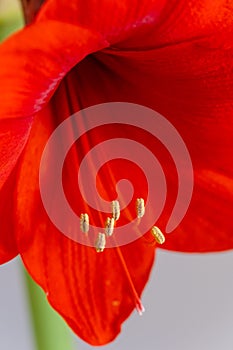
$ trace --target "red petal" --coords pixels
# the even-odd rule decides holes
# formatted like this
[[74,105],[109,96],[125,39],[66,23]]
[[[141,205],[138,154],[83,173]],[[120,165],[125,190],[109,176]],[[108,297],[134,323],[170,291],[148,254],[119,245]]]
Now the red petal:
[[[80,60],[89,53],[106,45],[99,35],[88,30],[80,27],[67,24],[66,25],[53,21],[46,22],[31,26],[19,32],[4,42],[0,47],[0,79],[1,83],[0,88],[1,103],[0,108],[0,128],[1,132],[0,147],[1,162],[0,163],[0,188],[15,164],[26,142],[32,121],[32,115],[46,104],[64,75]],[[15,120],[8,120],[13,117]]]
[[147,1],[135,0],[133,3],[129,0],[101,0],[100,2],[95,0],[89,0],[85,2],[81,0],[71,1],[68,2],[64,0],[46,0],[38,15],[37,21],[45,20],[58,20],[62,22],[70,23],[84,27],[99,33],[111,43],[119,42],[121,38],[129,37],[137,28],[144,27],[151,23],[154,24],[158,19],[162,10],[167,2],[166,0],[157,0]]
[[17,247],[15,239],[14,222],[14,188],[17,174],[15,169],[8,178],[4,184],[0,192],[0,221],[1,225],[0,254],[0,264],[4,263],[16,256],[18,253]]
[[[32,118],[13,119],[0,119],[0,135],[1,133],[0,142],[0,190],[8,176],[14,167],[21,152],[27,140],[31,126],[32,122]],[[0,107],[0,112],[1,110],[2,104]],[[4,100],[3,102],[0,103],[4,104]]]
[[44,22],[31,25],[11,37],[2,44],[0,48],[0,74],[1,84],[0,88],[1,102],[1,111],[0,118],[6,118],[27,117],[33,115],[45,105],[48,101],[61,80],[70,69],[88,54],[107,45],[106,41],[101,38],[99,34],[78,26],[60,23],[55,21],[44,21]]
[[[18,238],[20,252],[26,266],[32,276],[43,288],[47,293],[49,301],[81,338],[93,345],[101,345],[113,340],[120,331],[121,324],[129,315],[135,307],[137,300],[134,289],[140,295],[147,281],[154,257],[154,247],[143,238],[129,245],[122,247],[120,252],[117,248],[107,249],[101,254],[97,254],[95,249],[74,242],[63,235],[56,229],[49,219],[42,204],[38,185],[39,164],[45,143],[51,130],[58,122],[61,109],[65,116],[69,109],[65,95],[65,82],[56,94],[55,102],[51,109],[52,113],[45,110],[39,114],[34,125],[23,157],[18,175],[16,222],[16,230]],[[76,181],[70,166],[65,176],[66,187],[71,194],[76,188]],[[123,255],[127,267],[122,263],[121,254]],[[74,172],[76,167],[76,160],[73,156]],[[80,201],[77,204],[80,209]]]
[[[103,33],[105,37],[115,36],[119,39],[120,35],[125,35],[133,27],[142,25],[147,22],[148,12],[152,19],[157,16],[164,4],[164,0],[146,6],[139,2],[135,8],[133,7],[130,14],[127,4],[121,1],[112,3],[106,1],[102,5],[100,14],[93,9],[97,6],[96,10],[100,10],[99,4],[87,4],[81,7],[82,3],[74,2],[65,3],[61,1],[48,1],[42,8],[37,23],[24,29],[7,40],[0,46],[0,94],[1,98],[0,119],[30,117],[42,108],[48,101],[64,75],[87,54],[109,45],[99,33]],[[14,125],[17,130],[17,136],[7,152],[6,147],[8,140],[5,136],[1,138],[0,149],[4,156],[0,171],[1,185],[5,180],[15,163],[24,145],[30,125],[27,125],[28,121],[23,122],[24,130],[19,136],[19,127]],[[104,13],[111,13],[114,9],[114,22],[112,16],[109,21]],[[86,20],[77,21],[77,15]],[[16,148],[11,154],[12,147]],[[92,10],[88,12],[88,5]],[[8,132],[12,134],[10,126]],[[0,125],[1,129],[5,127]],[[85,14],[89,13],[89,17]]]

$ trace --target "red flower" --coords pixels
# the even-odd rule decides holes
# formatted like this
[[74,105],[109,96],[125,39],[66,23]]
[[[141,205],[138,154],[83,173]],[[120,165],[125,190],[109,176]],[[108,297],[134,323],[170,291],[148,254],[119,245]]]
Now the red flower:
[[[194,173],[194,192],[186,215],[176,230],[166,237],[164,248],[189,252],[201,252],[225,250],[233,247],[232,223],[231,216],[233,200],[233,169],[230,156],[232,151],[233,75],[233,23],[232,16],[233,6],[226,1],[136,1],[79,1],[47,0],[33,23],[4,42],[0,47],[0,120],[1,140],[0,184],[1,188],[0,215],[1,225],[0,260],[3,263],[20,253],[29,272],[38,284],[46,291],[49,301],[81,338],[93,345],[101,345],[113,340],[119,332],[121,323],[126,319],[135,307],[141,309],[139,297],[148,279],[154,256],[154,246],[147,235],[127,245],[106,250],[98,255],[95,250],[65,237],[50,220],[42,203],[39,185],[39,170],[42,154],[49,137],[60,123],[79,110],[98,104],[109,102],[127,102],[146,106],[162,114],[176,129],[183,138],[191,157]],[[76,176],[82,159],[94,146],[109,138],[123,138],[127,136],[145,145],[160,159],[167,177],[168,194],[164,210],[156,225],[165,228],[177,195],[178,179],[176,168],[167,150],[147,132],[125,125],[114,125],[114,127],[101,127],[87,133],[69,150],[63,171],[63,186],[70,203],[77,215],[89,210],[91,223],[104,226],[104,215],[88,207],[81,198]],[[124,224],[134,218],[134,204],[137,197],[148,198],[145,177],[136,166],[117,159],[100,170],[96,185],[106,201],[115,200],[115,184],[120,179],[126,177],[134,183],[134,197],[128,208],[124,210],[119,225]]]

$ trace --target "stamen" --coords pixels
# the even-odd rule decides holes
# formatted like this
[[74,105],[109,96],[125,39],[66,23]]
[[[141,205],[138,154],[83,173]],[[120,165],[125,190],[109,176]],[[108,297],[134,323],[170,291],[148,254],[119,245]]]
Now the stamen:
[[111,236],[113,234],[114,226],[114,218],[110,218],[108,217],[105,224],[105,232],[106,236]]
[[88,233],[89,229],[89,218],[88,214],[84,213],[86,214],[81,214],[80,217],[80,228],[83,233]]
[[165,237],[159,228],[155,226],[153,226],[151,230],[151,233],[154,238],[155,239],[157,243],[162,244],[165,242]]
[[99,252],[103,252],[105,248],[106,244],[106,238],[104,233],[98,233],[98,235],[95,243],[96,251]]
[[145,208],[144,199],[142,198],[138,198],[136,201],[136,206],[137,218],[142,218],[144,216],[145,212]]
[[118,201],[116,200],[114,201],[112,201],[112,216],[115,221],[117,221],[119,219],[120,215],[120,205]]

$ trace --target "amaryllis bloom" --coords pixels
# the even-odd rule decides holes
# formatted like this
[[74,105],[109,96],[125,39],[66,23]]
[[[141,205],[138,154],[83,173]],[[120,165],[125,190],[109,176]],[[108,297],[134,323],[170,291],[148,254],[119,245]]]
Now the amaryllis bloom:
[[[101,345],[112,341],[120,331],[121,324],[135,308],[140,312],[143,308],[139,298],[148,279],[153,264],[156,245],[149,231],[129,244],[104,249],[102,253],[63,234],[50,219],[42,201],[39,183],[40,165],[44,149],[50,137],[61,123],[77,112],[92,106],[108,103],[128,103],[149,108],[163,116],[181,136],[189,152],[194,174],[194,186],[190,204],[184,217],[175,230],[167,235],[163,248],[185,252],[205,252],[232,249],[233,168],[231,160],[233,145],[232,131],[233,95],[233,4],[225,0],[178,1],[80,0],[47,0],[43,4],[32,23],[2,43],[0,47],[0,155],[0,223],[1,227],[0,262],[4,263],[19,254],[33,279],[43,288],[52,306],[60,313],[77,335],[92,345]],[[164,232],[179,191],[180,179],[172,156],[166,147],[147,130],[122,123],[100,125],[86,132],[71,146],[63,165],[62,183],[67,200],[77,217],[87,213],[91,225],[104,228],[106,217],[99,204],[99,198],[94,198],[97,209],[93,209],[82,197],[77,177],[81,163],[86,155],[97,145],[114,138],[129,139],[145,146],[159,161],[166,175],[167,193],[164,209],[153,225],[160,227]],[[139,197],[145,200],[145,212],[149,208],[147,176],[133,160],[117,158],[109,161],[99,169],[95,182],[100,197],[110,203],[117,198],[117,183],[123,178],[129,180],[133,187],[132,200],[120,213],[116,226],[123,226],[135,218],[135,203]],[[67,138],[78,130],[86,127],[84,117],[81,125],[72,123]],[[51,184],[50,163],[45,161],[43,170]],[[59,211],[55,186],[52,211]],[[63,138],[53,156],[63,152]],[[104,153],[98,152],[96,157],[104,160]],[[65,221],[68,232],[71,223]],[[88,235],[79,229],[78,234]],[[124,192],[120,196],[124,203]],[[90,172],[93,166],[89,160]],[[158,179],[154,177],[155,188]]]

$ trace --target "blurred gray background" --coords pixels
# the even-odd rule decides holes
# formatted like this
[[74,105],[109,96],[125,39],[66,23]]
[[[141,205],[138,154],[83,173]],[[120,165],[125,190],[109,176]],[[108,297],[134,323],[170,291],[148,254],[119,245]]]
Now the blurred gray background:
[[[115,342],[98,349],[109,350],[157,350],[233,350],[233,280],[232,276],[233,264],[233,252],[202,255],[191,255],[158,250],[156,263],[150,281],[145,290],[142,298],[146,311],[141,318],[135,311],[123,327],[122,332]],[[27,304],[23,281],[23,277],[18,258],[0,268],[0,349],[9,350],[35,350],[30,322],[30,316]],[[87,350],[95,349],[73,336],[74,340],[74,349]]]

